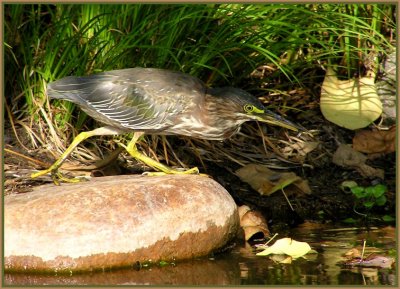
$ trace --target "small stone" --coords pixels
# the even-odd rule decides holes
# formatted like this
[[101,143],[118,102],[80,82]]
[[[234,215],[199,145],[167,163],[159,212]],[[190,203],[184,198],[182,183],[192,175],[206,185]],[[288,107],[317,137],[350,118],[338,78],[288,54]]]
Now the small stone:
[[49,185],[38,187],[29,193],[5,196],[4,211],[4,262],[6,271],[52,271],[62,272],[102,270],[111,268],[133,266],[137,263],[184,260],[206,255],[223,247],[235,237],[239,224],[237,208],[233,199],[223,187],[210,178],[196,175],[134,176],[130,175],[94,178],[89,182],[75,184]]

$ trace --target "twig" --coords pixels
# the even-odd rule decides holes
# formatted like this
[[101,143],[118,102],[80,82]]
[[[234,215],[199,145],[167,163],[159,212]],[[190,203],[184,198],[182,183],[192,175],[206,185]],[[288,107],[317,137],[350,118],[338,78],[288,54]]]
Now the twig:
[[286,194],[287,193],[285,193],[283,188],[281,188],[281,190],[284,196],[290,207],[292,211],[295,211],[288,198]]
[[189,144],[192,148],[193,153],[194,152],[201,164],[204,169],[205,170],[206,170],[206,166],[199,152],[199,148],[198,148],[193,144],[192,140],[188,138],[187,140]]
[[7,103],[6,98],[5,100],[5,105],[12,129],[16,138],[19,143],[25,150],[29,151],[29,149],[25,146],[24,145],[20,139],[19,140],[18,134],[14,125],[14,123],[11,111]]
[[167,141],[165,136],[161,136],[162,141],[162,145],[164,154],[165,161],[167,165],[169,165],[169,161],[167,149],[166,144]]
[[266,246],[277,236],[278,236],[278,233],[275,233],[274,236],[273,236],[263,245]]
[[28,161],[41,166],[44,167],[48,167],[52,165],[32,158],[19,153],[9,149],[5,148],[4,147],[4,151],[8,152],[9,153],[13,154],[19,157],[27,160]]
[[366,241],[364,238],[363,243],[362,252],[360,260],[359,264],[360,263],[363,261],[363,258],[365,250]]

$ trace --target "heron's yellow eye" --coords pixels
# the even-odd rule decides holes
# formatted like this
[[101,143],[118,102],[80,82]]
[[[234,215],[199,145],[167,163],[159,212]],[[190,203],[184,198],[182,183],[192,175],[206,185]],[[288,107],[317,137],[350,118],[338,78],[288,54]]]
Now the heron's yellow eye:
[[243,108],[246,113],[253,113],[260,114],[264,113],[264,110],[260,109],[255,106],[250,104],[245,104]]
[[247,104],[245,105],[244,106],[244,110],[246,113],[250,113],[254,111],[255,107],[253,105]]

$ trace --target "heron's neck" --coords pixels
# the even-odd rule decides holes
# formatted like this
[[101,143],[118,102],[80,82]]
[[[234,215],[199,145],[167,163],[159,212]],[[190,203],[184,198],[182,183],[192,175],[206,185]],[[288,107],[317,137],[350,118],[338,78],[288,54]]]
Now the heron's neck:
[[192,114],[186,114],[178,115],[173,125],[164,131],[165,134],[174,134],[190,136],[191,137],[212,140],[223,140],[228,138],[238,132],[242,123],[250,119],[238,118],[237,114],[234,113],[235,109],[232,109],[235,104],[230,101],[226,98],[209,95],[207,94],[203,102],[196,105],[198,105],[197,109],[194,109]]
[[234,105],[227,99],[207,94],[203,108],[202,118],[202,122],[208,126],[210,130],[215,132],[219,139],[225,139],[230,137],[239,131],[240,127],[247,119],[243,119],[237,118],[233,111],[231,106]]

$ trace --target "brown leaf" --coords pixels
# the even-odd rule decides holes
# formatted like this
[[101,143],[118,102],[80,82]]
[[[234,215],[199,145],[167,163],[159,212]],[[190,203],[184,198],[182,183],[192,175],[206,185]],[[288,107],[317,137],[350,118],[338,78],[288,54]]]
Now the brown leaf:
[[348,145],[345,144],[341,144],[336,151],[333,156],[332,161],[335,164],[339,166],[351,168],[355,169],[362,175],[366,177],[378,177],[384,180],[384,171],[381,169],[376,169],[372,167],[365,164],[367,157],[361,153],[356,151]]
[[275,192],[284,188],[287,195],[303,193],[303,194],[307,194],[312,193],[310,189],[307,182],[299,177],[293,172],[275,172],[264,166],[256,164],[250,164],[243,167],[236,171],[236,175],[243,181],[249,184],[253,189],[257,191],[262,195],[268,196]]
[[346,167],[357,167],[364,163],[367,159],[367,157],[361,153],[360,153],[356,151],[348,145],[344,144],[341,144],[337,149],[334,154],[332,159],[333,163],[339,166]]
[[251,211],[250,207],[246,206],[248,205],[243,205],[239,207],[238,206],[239,219],[241,220],[245,213],[248,213],[246,212]]
[[356,133],[353,139],[353,148],[357,151],[370,154],[381,153],[388,153],[395,152],[396,127],[397,126],[393,126],[390,130],[386,131],[382,131],[374,130],[373,131],[367,130],[362,130]]
[[245,240],[247,241],[251,239],[255,234],[262,233],[265,238],[270,235],[266,220],[262,215],[262,214],[256,211],[252,210],[247,206],[243,205],[238,208],[240,220],[240,225],[244,232]]
[[294,183],[293,181],[293,186],[297,188],[298,190],[299,191],[306,194],[311,194],[311,190],[308,184],[308,181],[300,178],[298,178]]
[[372,254],[367,257],[367,258],[363,259],[359,258],[356,257],[344,263],[347,266],[371,267],[386,268],[391,268],[395,262],[394,258],[376,254]]
[[353,248],[348,251],[344,253],[344,256],[348,259],[360,258],[361,256],[361,254],[359,250],[355,248]]
[[305,157],[306,155],[317,148],[319,144],[319,142],[307,141],[309,142],[303,141],[305,142],[297,142],[293,144],[287,145],[283,150],[284,153],[292,155],[296,151],[298,155]]

